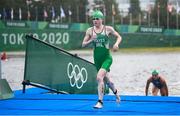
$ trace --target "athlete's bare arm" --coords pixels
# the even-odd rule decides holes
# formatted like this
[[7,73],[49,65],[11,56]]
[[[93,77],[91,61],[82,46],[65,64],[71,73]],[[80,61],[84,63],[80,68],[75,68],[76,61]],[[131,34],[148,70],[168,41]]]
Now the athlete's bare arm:
[[93,39],[90,34],[92,30],[90,27],[89,29],[87,29],[85,36],[82,43],[82,47],[85,47],[90,44],[93,40]]
[[110,32],[110,35],[111,33],[114,37],[115,35],[116,40],[115,44],[113,46],[113,51],[117,51],[119,48],[119,44],[121,43],[122,39],[122,38],[118,32],[114,30],[114,28],[110,26],[105,27],[108,29],[106,30]]
[[147,80],[145,90],[145,94],[147,97],[148,93],[149,85],[151,83],[152,79],[152,77],[151,77]]
[[165,87],[167,96],[169,96],[168,88],[166,82],[165,83]]
[[165,88],[166,93],[167,97],[169,93],[168,91],[168,88],[166,82],[164,78],[160,77],[160,79]]

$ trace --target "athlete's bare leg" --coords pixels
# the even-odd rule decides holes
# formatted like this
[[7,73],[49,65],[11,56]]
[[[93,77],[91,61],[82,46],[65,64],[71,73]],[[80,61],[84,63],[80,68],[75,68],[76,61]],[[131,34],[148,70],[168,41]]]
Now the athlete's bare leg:
[[104,78],[107,72],[106,71],[106,70],[101,68],[98,73],[97,75],[98,89],[98,94],[99,100],[103,100],[104,92]]
[[160,90],[161,96],[168,96],[168,95],[166,91],[165,87],[162,87]]
[[107,72],[106,71],[106,70],[101,68],[98,72],[97,76],[98,88],[98,99],[99,99],[97,103],[94,107],[95,108],[102,108],[103,107],[103,103],[104,89],[104,78]]
[[158,92],[159,92],[159,88],[158,88],[153,85],[152,92],[153,95],[156,96],[157,96]]
[[120,103],[120,100],[119,91],[116,89],[114,84],[109,73],[107,73],[105,79],[109,88],[112,90],[116,97],[116,102],[119,103]]

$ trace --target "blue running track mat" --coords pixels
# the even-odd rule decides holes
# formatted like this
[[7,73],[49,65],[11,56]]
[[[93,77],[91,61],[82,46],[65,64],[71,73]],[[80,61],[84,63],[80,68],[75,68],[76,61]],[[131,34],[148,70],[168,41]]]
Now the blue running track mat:
[[115,96],[111,95],[105,95],[104,100],[104,107],[101,109],[93,109],[93,105],[97,102],[98,97],[97,95],[73,94],[50,94],[45,90],[40,89],[36,88],[30,88],[32,89],[27,89],[25,94],[23,94],[21,90],[13,92],[15,93],[15,97],[11,99],[4,100],[0,100],[0,115],[180,115],[180,97],[176,97],[146,96],[125,96],[121,95],[121,102],[122,103],[118,104],[115,102]]

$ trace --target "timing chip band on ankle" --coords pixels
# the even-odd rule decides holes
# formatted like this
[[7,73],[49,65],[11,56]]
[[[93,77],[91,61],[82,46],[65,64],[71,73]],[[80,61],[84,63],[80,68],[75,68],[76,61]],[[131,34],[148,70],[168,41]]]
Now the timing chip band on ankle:
[[115,90],[114,94],[117,94],[117,88],[116,91]]

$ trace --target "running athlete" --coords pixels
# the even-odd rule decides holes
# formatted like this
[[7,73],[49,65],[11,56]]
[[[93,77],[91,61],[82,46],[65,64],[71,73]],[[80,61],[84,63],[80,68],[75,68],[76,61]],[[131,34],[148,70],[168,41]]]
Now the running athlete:
[[116,102],[119,103],[120,103],[120,98],[118,90],[115,88],[114,84],[110,78],[109,74],[110,68],[111,65],[113,60],[109,49],[109,35],[112,35],[116,37],[116,41],[112,49],[113,51],[117,51],[119,49],[119,45],[121,41],[121,36],[115,31],[113,27],[103,25],[103,21],[104,17],[103,13],[99,10],[95,10],[92,15],[93,23],[94,26],[87,29],[86,34],[82,43],[82,47],[84,47],[92,43],[94,47],[94,53],[93,58],[94,56],[94,62],[98,72],[97,74],[98,90],[98,100],[96,104],[95,103],[94,108],[102,108],[103,106],[103,105],[104,85],[104,79],[111,90],[112,90],[116,97]]
[[153,84],[152,93],[154,96],[157,96],[159,89],[160,91],[161,96],[168,96],[168,89],[165,79],[160,76],[159,75],[158,71],[156,70],[155,69],[152,73],[152,76],[147,80],[145,92],[146,96],[148,95],[148,91],[149,85],[151,82]]

